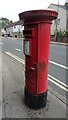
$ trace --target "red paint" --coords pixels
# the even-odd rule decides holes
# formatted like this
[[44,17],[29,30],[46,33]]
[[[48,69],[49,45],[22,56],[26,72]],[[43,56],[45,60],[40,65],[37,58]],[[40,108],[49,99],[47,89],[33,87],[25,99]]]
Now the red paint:
[[[57,13],[56,11],[46,10],[33,10],[31,11],[27,11],[19,14],[20,20],[23,20],[24,22],[24,24],[25,28],[23,33],[25,37],[25,39],[30,41],[30,55],[25,55],[25,86],[28,91],[33,93],[38,94],[45,92],[48,88],[47,86],[48,86],[47,82],[48,70],[48,64],[49,56],[50,40],[50,33],[51,25],[51,21],[56,18],[58,14]],[[31,33],[30,31],[31,29]]]

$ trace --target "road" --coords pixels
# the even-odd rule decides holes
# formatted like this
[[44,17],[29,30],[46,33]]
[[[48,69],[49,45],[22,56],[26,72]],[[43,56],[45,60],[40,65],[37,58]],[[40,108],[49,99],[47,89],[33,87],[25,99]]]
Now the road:
[[[68,49],[68,47],[64,46],[65,45],[60,45],[50,44],[50,50],[49,65],[49,71],[48,73],[49,81],[48,81],[50,86],[55,90],[61,94],[66,97],[66,93],[68,90],[65,88],[68,88],[68,84],[66,80],[66,71],[68,71],[68,66],[66,66],[66,49]],[[25,57],[23,53],[23,40],[19,39],[5,38],[3,38],[2,41],[2,50],[4,53],[8,52],[13,54],[14,55],[15,55],[23,60],[25,60]]]
[[[53,53],[52,52],[53,47],[55,50],[55,46],[51,44],[49,67],[49,74],[50,76],[48,78],[48,87],[50,86],[50,87],[54,89],[53,91],[50,91],[50,88],[48,88],[48,92],[47,104],[46,107],[43,108],[38,110],[32,110],[27,107],[24,103],[24,89],[25,79],[24,75],[25,57],[22,51],[23,50],[22,46],[23,46],[22,40],[20,39],[7,38],[3,38],[1,42],[0,40],[0,48],[2,45],[2,63],[0,61],[0,64],[2,64],[2,81],[3,85],[2,84],[3,93],[2,91],[3,97],[2,95],[3,100],[2,109],[2,117],[5,118],[58,118],[66,118],[66,105],[61,101],[63,101],[63,97],[61,97],[61,94],[59,99],[55,96],[57,95],[55,91],[54,92],[55,89],[58,93],[60,90],[60,95],[61,93],[64,97],[65,95],[66,88],[65,90],[61,87],[59,87],[63,85],[59,83],[57,80],[59,80],[59,79],[56,80],[54,79],[57,78],[57,74],[55,73],[54,77],[52,72],[52,74],[51,75],[52,70],[57,67],[58,69],[65,70],[68,68],[66,67],[64,67],[66,63],[64,59],[62,65],[58,64],[57,65],[57,61],[53,61],[53,59],[51,59],[51,54],[56,55]],[[60,81],[61,82],[65,85],[66,85],[64,80],[63,78],[63,83],[61,79],[60,78]],[[66,47],[59,47],[61,50]],[[63,56],[66,54],[64,53],[62,56]],[[56,59],[59,60],[60,63],[59,57],[58,59]],[[0,56],[1,58],[1,53]],[[51,72],[50,70],[51,68]],[[64,75],[63,77],[65,77]],[[64,86],[63,88],[65,88]],[[2,100],[1,101],[2,103]]]

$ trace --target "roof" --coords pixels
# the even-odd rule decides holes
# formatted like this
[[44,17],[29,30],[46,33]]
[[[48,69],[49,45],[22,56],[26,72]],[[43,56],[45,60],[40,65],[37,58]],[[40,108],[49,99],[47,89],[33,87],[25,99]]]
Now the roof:
[[18,25],[22,25],[24,23],[22,21],[18,21],[14,23],[14,26]]
[[7,28],[12,27],[18,25],[22,25],[24,23],[21,21],[18,21],[14,22],[9,22],[9,25],[8,23]]
[[55,6],[60,7],[60,8],[68,10],[68,3],[67,3],[64,5],[60,5],[51,3],[49,7],[48,8],[52,5]]
[[9,22],[7,26],[7,28],[15,26],[14,25],[14,23],[13,22]]

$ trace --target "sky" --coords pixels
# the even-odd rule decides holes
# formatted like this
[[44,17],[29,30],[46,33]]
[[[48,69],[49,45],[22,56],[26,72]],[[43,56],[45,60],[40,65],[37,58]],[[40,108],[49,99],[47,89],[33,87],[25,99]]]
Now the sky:
[[[20,20],[19,19],[19,18],[18,14],[25,11],[29,10],[42,9],[47,9],[48,7],[51,3],[56,4],[58,4],[58,0],[0,0],[0,18],[4,17],[10,19],[8,20],[13,20],[13,22]],[[62,5],[64,5],[66,0],[59,0],[59,4]]]

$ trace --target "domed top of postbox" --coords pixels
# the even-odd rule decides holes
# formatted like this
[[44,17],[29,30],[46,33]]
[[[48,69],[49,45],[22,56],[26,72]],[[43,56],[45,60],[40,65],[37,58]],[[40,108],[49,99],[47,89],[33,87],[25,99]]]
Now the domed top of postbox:
[[46,9],[48,10],[36,10],[26,11],[19,14],[19,16],[20,20],[24,20],[22,21],[29,23],[27,22],[31,22],[36,21],[34,22],[38,21],[39,21],[39,22],[43,20],[44,21],[49,20],[47,21],[51,21],[55,19],[56,19],[58,14],[57,11],[51,10]]

